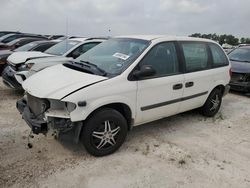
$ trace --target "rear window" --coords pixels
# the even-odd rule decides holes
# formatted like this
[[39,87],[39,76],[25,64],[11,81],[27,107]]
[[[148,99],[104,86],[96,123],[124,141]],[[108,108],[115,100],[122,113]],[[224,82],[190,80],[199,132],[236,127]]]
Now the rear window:
[[231,52],[228,56],[229,56],[230,61],[234,61],[243,62],[249,63],[250,61],[250,48],[246,48],[242,47],[241,48],[237,48]]
[[214,67],[219,66],[228,65],[229,63],[227,58],[224,52],[223,51],[218,45],[214,44],[209,44],[209,46],[211,50],[213,61],[213,66],[216,66]]
[[188,72],[202,70],[207,68],[208,66],[208,55],[207,48],[205,43],[189,42],[183,42],[182,45],[182,47],[184,55],[186,65],[186,69]]

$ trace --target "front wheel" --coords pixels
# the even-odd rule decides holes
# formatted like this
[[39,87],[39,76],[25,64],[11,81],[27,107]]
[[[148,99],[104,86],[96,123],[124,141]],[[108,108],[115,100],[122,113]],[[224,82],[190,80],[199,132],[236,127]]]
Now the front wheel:
[[204,116],[211,117],[215,116],[218,111],[219,111],[222,101],[222,94],[221,90],[217,89],[214,89],[210,94],[207,99],[204,105],[201,109],[201,112]]
[[82,142],[86,149],[89,153],[95,156],[104,156],[112,153],[119,149],[119,148],[123,143],[125,140],[127,133],[128,128],[127,126],[127,122],[123,115],[119,112],[115,110],[107,108],[98,111],[92,115],[91,116],[85,123],[81,137]]

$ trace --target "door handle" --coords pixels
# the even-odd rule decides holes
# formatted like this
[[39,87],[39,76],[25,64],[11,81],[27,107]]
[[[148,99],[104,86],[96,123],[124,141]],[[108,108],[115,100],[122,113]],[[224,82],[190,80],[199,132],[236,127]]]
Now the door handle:
[[175,90],[182,89],[183,85],[184,84],[177,84],[173,86],[173,90]]
[[194,82],[188,82],[184,84],[186,85],[185,86],[186,88],[191,87],[194,85]]

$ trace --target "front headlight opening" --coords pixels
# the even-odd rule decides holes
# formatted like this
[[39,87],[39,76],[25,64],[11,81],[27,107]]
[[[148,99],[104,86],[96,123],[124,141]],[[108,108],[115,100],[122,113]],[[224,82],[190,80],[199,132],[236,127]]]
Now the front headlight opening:
[[76,109],[76,105],[74,103],[66,102],[65,105],[68,112],[71,112],[75,110]]
[[21,65],[20,68],[22,70],[27,68],[28,67],[24,64],[25,65]]
[[25,65],[27,66],[26,67],[29,69],[31,69],[34,64],[35,63],[29,63]]

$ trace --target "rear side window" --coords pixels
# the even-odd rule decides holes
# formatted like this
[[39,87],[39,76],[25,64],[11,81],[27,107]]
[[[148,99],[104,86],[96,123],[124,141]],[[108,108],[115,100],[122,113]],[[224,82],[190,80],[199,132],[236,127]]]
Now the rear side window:
[[209,44],[209,46],[211,50],[213,61],[213,66],[216,66],[214,67],[219,66],[228,65],[229,63],[227,58],[225,54],[222,49],[218,46],[214,44]]
[[186,69],[188,72],[201,70],[206,69],[207,69],[208,65],[208,55],[207,48],[205,43],[189,42],[184,42],[183,44],[182,42],[182,47],[184,55],[186,65]]

